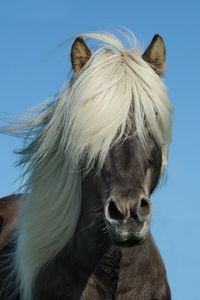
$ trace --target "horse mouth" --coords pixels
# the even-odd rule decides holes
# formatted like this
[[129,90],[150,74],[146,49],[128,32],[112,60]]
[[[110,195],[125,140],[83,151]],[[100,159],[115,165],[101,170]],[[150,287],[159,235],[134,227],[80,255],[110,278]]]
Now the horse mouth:
[[139,228],[132,230],[127,230],[118,226],[109,226],[108,228],[108,232],[111,239],[114,244],[117,244],[123,246],[131,246],[133,245],[142,243],[145,239],[147,235],[148,231],[144,233],[142,233],[142,229],[140,228]]

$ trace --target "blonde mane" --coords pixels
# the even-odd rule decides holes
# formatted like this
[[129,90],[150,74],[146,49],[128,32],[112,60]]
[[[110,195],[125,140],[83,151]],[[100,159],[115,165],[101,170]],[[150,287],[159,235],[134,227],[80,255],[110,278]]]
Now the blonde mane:
[[124,138],[134,129],[148,153],[148,147],[146,141],[146,125],[159,145],[163,148],[163,162],[167,161],[167,151],[171,133],[171,105],[169,101],[166,87],[161,79],[141,57],[141,51],[135,48],[135,38],[128,36],[127,40],[131,42],[131,46],[126,50],[122,42],[113,35],[106,33],[89,33],[80,35],[86,39],[91,39],[98,42],[90,59],[77,78],[73,78],[52,104],[47,106],[40,112],[14,130],[30,129],[34,136],[30,144],[21,152],[22,156],[21,162],[27,166],[25,174],[27,180],[25,185],[28,196],[24,210],[22,214],[15,258],[15,263],[23,300],[31,300],[31,295],[35,280],[42,266],[56,256],[70,240],[76,228],[80,212],[81,202],[81,180],[79,167],[84,160],[84,170],[86,174],[93,166],[94,162],[98,162],[99,169],[103,165],[111,145]]

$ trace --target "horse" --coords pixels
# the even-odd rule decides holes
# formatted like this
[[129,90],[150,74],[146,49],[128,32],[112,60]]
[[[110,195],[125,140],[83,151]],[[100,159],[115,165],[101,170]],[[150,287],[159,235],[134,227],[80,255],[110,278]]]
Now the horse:
[[0,199],[0,251],[5,247],[11,238],[12,234],[14,234],[16,230],[19,218],[18,216],[22,205],[23,197],[22,195],[12,195]]
[[[156,34],[144,52],[137,48],[133,33],[120,33],[120,37],[110,33],[99,32],[81,34],[74,40],[71,49],[72,76],[58,95],[53,99],[39,106],[27,120],[27,116],[16,124],[3,129],[2,131],[26,136],[26,143],[23,149],[19,151],[20,163],[24,168],[24,178],[23,191],[26,196],[20,211],[16,233],[11,241],[2,250],[1,263],[6,253],[10,258],[12,272],[1,267],[0,276],[7,282],[1,284],[1,300],[9,299],[26,300],[85,300],[102,299],[171,300],[171,294],[164,264],[150,232],[152,209],[151,196],[157,186],[167,165],[168,151],[171,138],[172,108],[163,79],[166,53],[164,41],[160,35]],[[91,41],[91,48],[87,45]]]

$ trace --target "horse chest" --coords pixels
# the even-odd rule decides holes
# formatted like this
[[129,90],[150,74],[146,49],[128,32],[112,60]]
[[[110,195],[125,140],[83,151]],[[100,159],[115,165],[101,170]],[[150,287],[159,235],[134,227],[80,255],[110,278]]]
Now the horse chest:
[[[90,277],[80,300],[104,300],[102,299],[109,300],[138,299],[138,293],[143,294],[142,290],[138,291],[141,287],[138,288],[138,275],[138,269],[133,270],[133,265],[128,261],[124,263],[123,255],[120,250],[115,250],[110,253],[104,257],[93,273]],[[143,287],[145,286],[144,281],[142,281]],[[141,299],[150,299],[145,297]]]
[[129,272],[126,274],[124,274],[124,270],[119,270],[117,268],[112,270],[108,273],[102,273],[100,278],[95,275],[97,274],[92,274],[81,297],[81,300],[140,300],[150,300],[151,298],[148,283],[143,280],[141,282],[138,286],[138,278],[134,271],[131,274],[130,270],[125,270]]
[[82,295],[80,300],[142,300],[146,300],[155,299],[152,296],[154,285],[151,281],[152,276],[151,271],[147,265],[143,265],[137,262],[132,256],[130,257],[123,253],[125,251],[120,251],[115,249],[105,256],[90,277]]

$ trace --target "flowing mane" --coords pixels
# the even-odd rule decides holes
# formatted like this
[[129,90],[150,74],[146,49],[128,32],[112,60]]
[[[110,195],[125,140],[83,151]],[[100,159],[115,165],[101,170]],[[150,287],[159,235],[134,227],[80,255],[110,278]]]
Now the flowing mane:
[[117,142],[126,138],[135,131],[138,135],[148,154],[146,130],[147,126],[159,146],[163,148],[163,165],[167,160],[167,151],[171,133],[171,105],[169,101],[166,87],[162,80],[141,57],[142,52],[136,48],[135,37],[123,35],[123,40],[130,41],[130,47],[126,49],[122,42],[114,35],[106,33],[89,33],[80,35],[85,39],[92,39],[94,43],[94,50],[91,57],[78,77],[74,76],[54,101],[47,105],[39,112],[23,124],[10,129],[14,131],[30,130],[31,143],[21,151],[21,163],[26,166],[25,176],[26,180],[25,186],[26,192],[29,196],[22,214],[15,260],[16,270],[23,294],[25,300],[31,300],[31,291],[38,273],[42,266],[56,256],[69,241],[76,228],[81,208],[81,183],[80,166],[84,165],[85,175],[98,161],[98,169],[102,167],[110,147]]

